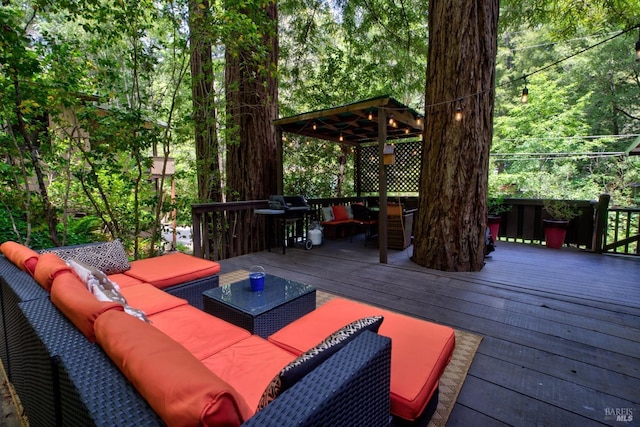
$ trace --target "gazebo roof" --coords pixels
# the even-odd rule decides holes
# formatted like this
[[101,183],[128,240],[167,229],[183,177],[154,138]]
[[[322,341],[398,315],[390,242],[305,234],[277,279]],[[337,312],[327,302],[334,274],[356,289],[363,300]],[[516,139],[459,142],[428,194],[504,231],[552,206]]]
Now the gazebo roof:
[[378,114],[380,110],[385,110],[388,121],[386,140],[392,140],[421,137],[424,124],[424,115],[388,96],[382,96],[340,106],[305,113],[275,120],[274,125],[283,131],[343,144],[355,145],[378,142]]
[[639,136],[629,145],[626,151],[627,155],[629,156],[636,155],[640,155],[640,136]]

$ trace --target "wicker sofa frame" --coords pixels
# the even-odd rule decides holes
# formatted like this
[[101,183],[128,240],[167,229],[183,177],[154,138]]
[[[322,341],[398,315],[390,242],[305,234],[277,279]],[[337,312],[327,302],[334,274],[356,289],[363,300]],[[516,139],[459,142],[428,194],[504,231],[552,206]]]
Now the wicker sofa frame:
[[[11,276],[11,281],[7,282],[3,280],[0,284],[0,357],[10,380],[13,381],[14,365],[21,363],[16,357],[12,357],[12,348],[14,353],[21,329],[15,324],[20,315],[18,308],[18,303],[44,298],[48,299],[49,295],[43,288],[36,283],[30,275],[20,270],[10,261],[4,255],[0,255],[0,277]],[[185,299],[193,306],[202,310],[203,306],[202,293],[206,290],[219,286],[219,276],[215,274],[178,284],[164,289],[168,293],[177,297]]]
[[[21,271],[5,258],[0,256],[0,302],[2,306],[3,346],[9,356],[13,383],[24,407],[31,425],[84,425],[108,426],[119,425],[162,426],[162,421],[97,344],[90,343],[51,303],[47,293],[27,274]],[[268,426],[299,425],[303,426],[356,425],[380,426],[389,424],[390,349],[392,344],[388,338],[369,332],[364,332],[246,422],[245,426]]]

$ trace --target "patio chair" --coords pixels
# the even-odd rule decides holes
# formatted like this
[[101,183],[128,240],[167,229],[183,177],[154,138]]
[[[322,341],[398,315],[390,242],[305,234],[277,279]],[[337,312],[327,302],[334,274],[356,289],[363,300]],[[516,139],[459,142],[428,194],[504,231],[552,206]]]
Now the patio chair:
[[365,246],[372,237],[377,234],[377,226],[378,222],[377,217],[372,211],[363,205],[359,204],[352,204],[351,207],[353,215],[353,224],[355,229],[351,237],[351,242],[354,234],[359,233],[359,230],[364,230],[365,236]]
[[404,216],[402,204],[389,203],[387,206],[387,214],[388,220],[387,224],[388,236],[388,247],[392,249],[399,249],[401,250],[406,248],[410,242],[410,236],[407,236],[404,221]]

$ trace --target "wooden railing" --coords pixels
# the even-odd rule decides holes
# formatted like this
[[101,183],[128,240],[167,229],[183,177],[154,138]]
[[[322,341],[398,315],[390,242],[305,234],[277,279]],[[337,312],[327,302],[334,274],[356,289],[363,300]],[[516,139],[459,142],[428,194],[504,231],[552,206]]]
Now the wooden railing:
[[[263,250],[265,249],[265,218],[254,214],[255,209],[268,208],[268,200],[254,200],[237,202],[196,204],[192,205],[193,239],[193,252],[195,256],[216,260],[220,260]],[[344,205],[360,201],[373,204],[373,198],[345,197],[347,198],[334,198],[312,199],[307,200],[312,210],[303,219],[302,229],[305,234],[312,221],[321,221],[320,207],[338,204]]]
[[264,220],[257,220],[254,216],[254,210],[268,207],[268,200],[256,200],[235,202],[196,204],[192,205],[194,256],[215,260],[220,260],[259,251],[264,249]]
[[[511,208],[508,212],[503,213],[498,234],[499,239],[516,242],[541,244],[545,240],[543,219],[551,219],[544,209],[544,201],[540,199],[505,199],[503,204]],[[580,215],[570,222],[564,243],[587,249],[592,249],[595,229],[594,219],[598,202],[582,200],[566,200],[567,203],[579,209]]]
[[607,217],[608,223],[607,231],[604,235],[602,251],[608,253],[623,254],[640,256],[640,208],[624,208],[614,207],[609,209]]
[[[220,260],[258,251],[265,250],[265,221],[254,214],[254,210],[268,207],[268,200],[255,200],[239,202],[199,204],[192,205],[194,255],[210,259]],[[576,200],[568,202],[580,209],[580,215],[571,221],[565,242],[570,245],[596,252],[607,252],[639,255],[640,208],[616,208],[608,209],[608,196],[604,195],[598,201]],[[543,220],[549,218],[544,209],[544,201],[537,199],[506,199],[504,203],[512,208],[503,215],[498,234],[500,240],[539,244],[544,241],[544,231]],[[370,206],[377,204],[377,197],[348,197],[340,198],[308,199],[311,210],[310,214],[305,216],[302,228],[305,235],[311,221],[322,221],[321,207],[337,204],[348,204],[361,201]],[[402,203],[410,207],[417,207],[417,198],[402,198]]]

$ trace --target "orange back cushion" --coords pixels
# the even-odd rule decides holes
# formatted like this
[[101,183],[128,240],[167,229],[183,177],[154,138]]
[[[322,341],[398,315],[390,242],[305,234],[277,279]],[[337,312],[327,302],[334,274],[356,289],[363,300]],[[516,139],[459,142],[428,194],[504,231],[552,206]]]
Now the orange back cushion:
[[332,206],[334,216],[334,220],[338,221],[343,220],[348,220],[349,218],[347,211],[345,207],[346,206],[339,205],[336,205]]
[[33,250],[19,243],[11,241],[6,241],[0,245],[0,250],[5,256],[8,259],[22,270],[32,275],[33,275],[39,258],[39,254]]
[[122,313],[111,311],[100,316],[95,323],[97,341],[112,360],[162,419],[170,426],[197,426],[201,425],[222,426],[237,426],[251,416],[252,412],[242,397],[228,384],[207,368],[182,346],[154,327],[137,319]]
[[46,253],[41,255],[35,268],[34,278],[44,289],[50,292],[53,281],[57,276],[67,272],[71,272],[71,268],[58,256],[52,253]]
[[193,280],[213,275],[218,274],[220,270],[220,264],[216,262],[200,258],[190,255],[178,252],[174,252],[166,255],[134,261],[130,262],[131,268],[123,274],[125,274],[140,280],[151,284],[161,289]]
[[124,311],[124,307],[118,303],[112,302],[98,301],[94,295],[90,293],[84,284],[73,274],[61,274],[54,279],[51,289],[51,301],[91,342],[95,342],[94,322],[101,314],[111,310]]
[[390,216],[400,216],[403,214],[402,207],[401,205],[393,204],[388,204],[387,207],[387,215]]

